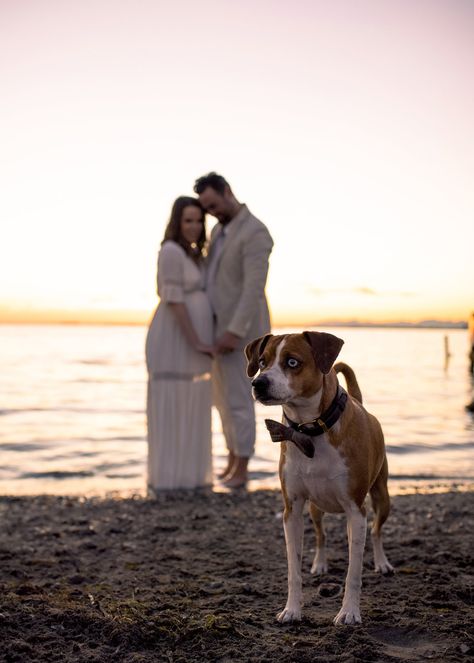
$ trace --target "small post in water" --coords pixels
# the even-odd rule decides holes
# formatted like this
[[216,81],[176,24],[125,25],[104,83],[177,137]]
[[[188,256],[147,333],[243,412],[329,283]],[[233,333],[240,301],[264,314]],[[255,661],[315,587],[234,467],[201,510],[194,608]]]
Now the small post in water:
[[451,355],[449,351],[449,340],[448,335],[444,335],[444,365],[445,371],[448,367],[449,361]]

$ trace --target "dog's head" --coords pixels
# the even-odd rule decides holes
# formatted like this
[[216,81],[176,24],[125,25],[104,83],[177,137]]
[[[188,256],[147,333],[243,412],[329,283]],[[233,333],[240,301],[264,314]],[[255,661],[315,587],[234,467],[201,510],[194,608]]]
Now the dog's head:
[[266,405],[283,404],[300,397],[309,398],[320,389],[324,375],[329,372],[342,347],[344,341],[329,333],[306,331],[300,334],[274,335],[269,334],[254,340],[244,348],[248,363],[247,370],[248,377],[253,377],[259,372],[258,376],[252,381],[253,393],[256,400]]

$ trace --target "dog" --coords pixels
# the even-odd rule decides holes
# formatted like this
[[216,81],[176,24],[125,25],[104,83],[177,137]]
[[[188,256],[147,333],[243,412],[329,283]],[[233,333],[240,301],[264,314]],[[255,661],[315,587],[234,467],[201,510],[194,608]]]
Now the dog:
[[[315,529],[317,547],[311,571],[314,575],[327,573],[327,565],[323,519],[324,513],[346,513],[349,547],[349,562],[342,605],[334,620],[336,625],[361,623],[360,602],[362,567],[367,524],[364,502],[369,492],[375,514],[371,533],[376,570],[384,574],[394,572],[383,550],[381,528],[389,514],[390,502],[387,486],[388,470],[382,429],[377,419],[362,406],[362,396],[353,369],[341,362],[332,367],[345,341],[329,333],[305,331],[301,333],[278,335],[268,334],[254,340],[245,347],[248,376],[252,378],[253,397],[264,405],[282,404],[284,423],[265,420],[273,442],[281,442],[279,472],[284,503],[284,526],[288,566],[288,596],[286,606],[276,615],[279,622],[300,621],[302,609],[302,580],[301,571],[303,532],[303,510],[306,502],[310,501],[310,512]],[[338,384],[338,372],[344,374],[348,393]]]

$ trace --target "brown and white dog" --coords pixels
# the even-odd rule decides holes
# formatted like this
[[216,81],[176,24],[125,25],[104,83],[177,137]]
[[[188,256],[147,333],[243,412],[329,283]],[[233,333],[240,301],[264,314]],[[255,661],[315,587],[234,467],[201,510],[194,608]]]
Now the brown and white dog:
[[[252,382],[254,398],[265,405],[282,404],[285,425],[271,420],[265,420],[273,441],[281,441],[280,477],[284,503],[284,526],[288,564],[288,596],[286,606],[276,617],[281,622],[300,620],[302,605],[302,581],[301,572],[304,504],[309,500],[311,516],[315,527],[317,546],[311,573],[323,575],[327,570],[323,517],[325,512],[346,514],[349,545],[349,563],[342,606],[334,621],[336,625],[361,623],[360,608],[361,576],[367,524],[364,502],[369,491],[375,513],[372,535],[375,569],[383,573],[394,571],[383,551],[381,528],[389,513],[390,504],[387,486],[388,470],[382,430],[376,418],[364,409],[360,390],[354,372],[343,362],[332,367],[344,342],[332,334],[318,331],[275,336],[270,334],[254,340],[245,347],[249,378],[259,374]],[[349,395],[338,383],[337,372],[343,372]]]

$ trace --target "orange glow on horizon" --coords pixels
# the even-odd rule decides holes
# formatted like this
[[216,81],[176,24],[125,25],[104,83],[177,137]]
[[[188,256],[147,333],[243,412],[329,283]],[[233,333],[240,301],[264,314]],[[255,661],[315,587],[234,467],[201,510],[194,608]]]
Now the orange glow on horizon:
[[[0,324],[33,324],[136,325],[148,325],[154,310],[106,309],[79,308],[75,309],[45,308],[17,308],[0,306]],[[460,314],[446,312],[443,316],[435,312],[424,315],[400,314],[361,315],[355,316],[349,315],[321,316],[307,311],[293,312],[280,311],[272,311],[272,319],[273,327],[297,327],[338,324],[344,325],[353,323],[357,325],[370,324],[378,324],[387,325],[401,323],[417,324],[427,320],[449,323],[466,321],[468,313]]]
[[36,309],[32,308],[16,309],[9,308],[3,309],[0,306],[0,324],[85,324],[138,325],[148,324],[151,317],[151,313],[142,311],[120,310],[66,309]]

